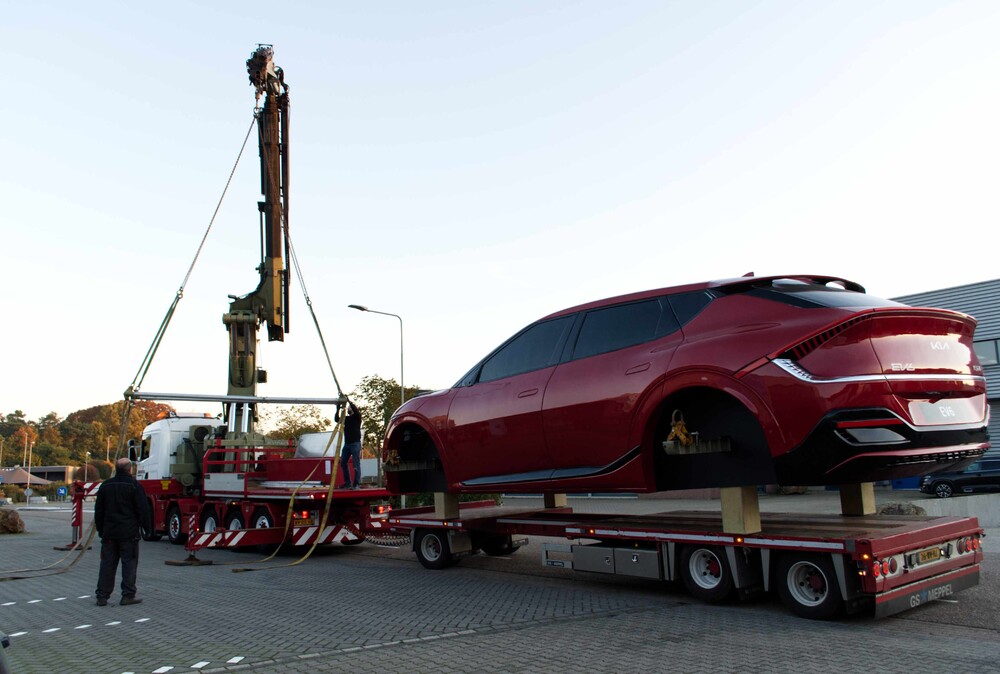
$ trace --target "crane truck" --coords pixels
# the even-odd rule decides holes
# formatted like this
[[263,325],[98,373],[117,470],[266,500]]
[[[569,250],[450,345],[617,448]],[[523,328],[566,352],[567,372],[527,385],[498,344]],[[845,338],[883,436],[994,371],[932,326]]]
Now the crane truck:
[[166,536],[178,544],[198,534],[199,546],[230,546],[278,543],[361,542],[372,523],[370,505],[389,495],[384,489],[342,490],[336,458],[341,448],[331,433],[315,434],[295,440],[272,440],[256,430],[260,403],[344,405],[346,398],[270,398],[258,396],[257,385],[267,381],[266,371],[257,366],[258,333],[265,324],[268,341],[282,341],[289,330],[289,287],[290,247],[288,235],[289,167],[289,96],[282,69],[274,64],[271,45],[260,45],[247,61],[247,69],[258,103],[263,96],[264,104],[256,110],[263,200],[258,203],[261,237],[258,287],[244,296],[234,296],[223,318],[229,340],[228,394],[222,395],[149,393],[128,389],[126,399],[222,403],[220,418],[172,414],[145,427],[140,441],[130,442],[130,458],[137,463],[136,474],[150,501],[153,525],[144,535],[150,541]]

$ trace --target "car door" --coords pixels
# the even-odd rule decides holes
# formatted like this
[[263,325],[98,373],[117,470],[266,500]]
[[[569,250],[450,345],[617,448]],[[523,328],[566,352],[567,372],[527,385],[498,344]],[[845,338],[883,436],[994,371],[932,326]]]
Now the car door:
[[545,429],[546,445],[554,467],[564,475],[582,475],[592,474],[621,460],[626,460],[631,449],[629,438],[636,407],[645,391],[664,374],[682,337],[678,324],[665,298],[654,299],[592,310],[583,316],[572,350],[572,357],[557,367],[546,388],[542,415]]
[[474,485],[536,479],[551,468],[542,425],[541,410],[544,392],[572,325],[572,315],[530,325],[485,359],[470,379],[470,384],[457,389],[449,410],[447,439],[451,480]]

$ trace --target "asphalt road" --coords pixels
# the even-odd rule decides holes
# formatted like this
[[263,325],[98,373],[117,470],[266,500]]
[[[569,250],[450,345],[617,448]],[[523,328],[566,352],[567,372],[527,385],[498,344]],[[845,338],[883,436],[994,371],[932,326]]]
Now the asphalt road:
[[[861,617],[818,623],[794,617],[768,596],[744,603],[710,607],[691,600],[681,588],[662,583],[541,568],[539,539],[509,558],[472,557],[443,572],[421,568],[409,550],[365,545],[324,547],[300,564],[298,555],[283,555],[261,566],[258,552],[201,551],[198,556],[217,564],[198,567],[167,566],[164,561],[185,559],[186,551],[165,541],[142,544],[139,583],[140,605],[96,607],[94,597],[99,548],[64,559],[52,546],[70,542],[69,510],[21,510],[29,533],[0,537],[0,576],[17,578],[0,583],[0,629],[12,636],[6,657],[14,674],[69,672],[120,674],[198,672],[571,672],[575,671],[772,672],[1000,672],[1000,532],[990,530],[980,584],[955,596],[883,620]],[[615,500],[574,503],[577,508],[647,513],[675,509],[683,503]],[[808,508],[812,503],[762,499],[762,510]],[[236,574],[235,568],[272,568]]]

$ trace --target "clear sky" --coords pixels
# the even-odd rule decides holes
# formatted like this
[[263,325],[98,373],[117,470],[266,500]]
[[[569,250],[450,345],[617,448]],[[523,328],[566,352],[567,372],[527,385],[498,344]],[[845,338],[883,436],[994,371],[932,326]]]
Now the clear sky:
[[[259,42],[271,43],[291,91],[291,234],[341,387],[349,393],[365,374],[399,378],[399,323],[393,318],[351,311],[352,303],[403,316],[406,384],[430,388],[448,387],[489,350],[529,322],[570,305],[621,293],[745,274],[819,273],[847,277],[885,298],[996,278],[1000,136],[1000,2],[744,1],[271,2],[159,3],[52,1],[6,3],[0,29],[4,51],[0,183],[5,308],[0,336],[0,414],[22,408],[31,420],[121,399],[188,269],[250,124],[254,100],[244,63]],[[225,393],[227,341],[221,318],[232,295],[249,293],[257,284],[259,169],[254,146],[243,160],[143,389],[160,392]],[[335,396],[335,390],[297,281],[293,287],[292,330],[283,344],[263,344],[261,361],[271,376],[262,396]]]

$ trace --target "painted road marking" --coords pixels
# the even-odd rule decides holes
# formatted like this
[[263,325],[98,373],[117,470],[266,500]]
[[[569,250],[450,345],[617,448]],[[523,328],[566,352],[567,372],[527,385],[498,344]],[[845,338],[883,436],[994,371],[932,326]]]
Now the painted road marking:
[[201,661],[191,666],[192,669],[200,669],[206,666],[211,663],[208,661]]
[[9,606],[14,605],[17,603],[15,602],[7,602],[1,605],[4,606]]
[[164,666],[154,670],[153,669],[153,674],[164,674],[170,671],[175,668],[172,666]]
[[92,626],[91,624],[82,624],[84,625],[80,625],[73,629],[84,629],[88,628]]
[[244,658],[245,660],[244,656],[237,656],[227,660],[227,664],[235,664],[241,662]]
[[42,633],[45,634],[60,631],[61,628],[48,628],[50,629],[43,630]]

